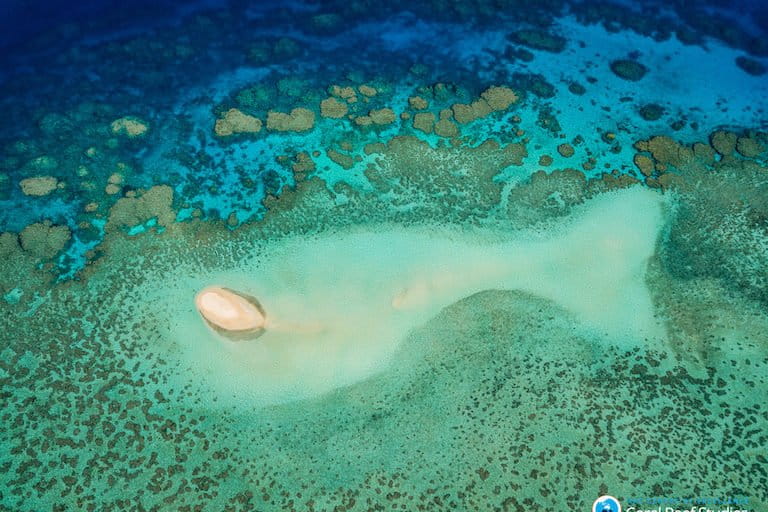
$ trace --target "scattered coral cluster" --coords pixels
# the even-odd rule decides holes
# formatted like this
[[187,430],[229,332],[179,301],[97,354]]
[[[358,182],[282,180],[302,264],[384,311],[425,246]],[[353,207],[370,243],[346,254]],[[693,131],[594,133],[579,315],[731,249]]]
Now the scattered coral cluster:
[[[767,384],[761,333],[768,329],[762,273],[766,233],[754,231],[764,206],[765,138],[716,132],[710,144],[683,145],[663,136],[636,144],[653,166],[645,181],[680,195],[668,236],[652,266],[651,287],[675,337],[668,351],[615,347],[596,355],[594,335],[574,329],[573,318],[553,304],[518,292],[485,292],[454,305],[411,335],[389,373],[328,396],[249,414],[217,411],[204,389],[175,386],[169,313],[160,302],[148,302],[134,291],[152,283],[174,283],[167,276],[227,269],[259,241],[299,233],[391,222],[505,223],[519,228],[558,220],[576,204],[617,187],[644,185],[609,175],[593,180],[573,168],[535,173],[530,180],[508,190],[492,180],[502,169],[522,163],[526,147],[489,141],[479,146],[433,148],[412,136],[400,136],[366,149],[379,160],[365,172],[377,192],[365,193],[349,188],[331,191],[315,176],[269,202],[266,218],[233,231],[203,219],[175,223],[171,188],[161,186],[119,201],[111,208],[102,258],[85,269],[81,281],[57,285],[49,300],[33,303],[26,298],[47,289],[47,282],[25,279],[21,301],[1,306],[9,312],[35,311],[28,322],[19,323],[6,313],[0,326],[15,341],[3,349],[4,422],[3,503],[53,503],[54,509],[123,510],[131,506],[245,510],[375,510],[385,507],[513,510],[542,502],[580,507],[586,498],[627,486],[645,494],[678,493],[697,487],[723,495],[748,494],[753,503],[768,503],[759,438],[766,433],[768,414],[759,396]],[[39,223],[16,235],[2,234],[3,275],[45,275],[29,263],[56,253],[70,236],[66,229]],[[166,231],[132,238],[118,228],[143,222],[154,216]],[[723,460],[729,475],[727,483],[708,469],[711,459]],[[733,189],[755,191],[738,199]],[[414,201],[420,206],[404,211],[400,205]],[[681,459],[694,462],[683,467],[669,462]],[[343,192],[348,201],[339,205],[334,198]],[[729,444],[714,442],[727,435]]]

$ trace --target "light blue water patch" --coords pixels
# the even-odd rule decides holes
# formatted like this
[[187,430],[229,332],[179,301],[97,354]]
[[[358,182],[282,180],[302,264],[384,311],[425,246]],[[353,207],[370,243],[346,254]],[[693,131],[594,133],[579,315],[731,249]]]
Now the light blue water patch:
[[99,218],[91,220],[91,225],[98,230],[98,236],[89,239],[85,239],[76,232],[63,252],[56,260],[58,273],[57,281],[61,282],[75,277],[77,273],[85,267],[87,263],[87,258],[86,254],[97,247],[101,242],[104,232],[104,227],[107,221]]
[[20,300],[24,293],[22,289],[17,287],[11,290],[3,295],[3,300],[10,304],[17,304]]
[[135,236],[145,232],[153,227],[157,225],[157,218],[153,218],[142,224],[129,228],[128,235]]

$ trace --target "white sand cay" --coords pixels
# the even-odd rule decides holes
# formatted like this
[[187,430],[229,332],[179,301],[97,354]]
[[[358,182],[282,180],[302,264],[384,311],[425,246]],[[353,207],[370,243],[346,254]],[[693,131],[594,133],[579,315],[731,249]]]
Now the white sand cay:
[[485,289],[520,289],[556,301],[587,325],[618,340],[663,337],[664,331],[657,321],[644,279],[648,259],[653,255],[663,220],[660,194],[638,188],[598,196],[548,233],[521,233],[501,243],[498,236],[483,237],[465,232],[403,228],[337,234],[308,239],[282,241],[271,248],[270,255],[247,263],[236,275],[220,276],[230,288],[257,298],[263,309],[261,318],[253,311],[240,310],[239,295],[227,296],[235,301],[232,305],[217,305],[223,294],[210,298],[220,328],[226,325],[231,311],[245,315],[230,325],[234,327],[264,327],[264,334],[251,342],[215,343],[204,332],[198,332],[190,356],[210,374],[217,376],[215,383],[231,394],[251,393],[260,401],[277,402],[314,395],[363,379],[383,369],[409,331],[433,318],[443,307]]
[[254,338],[263,333],[266,322],[265,315],[259,303],[255,298],[243,295],[223,287],[215,286],[210,286],[201,291],[195,298],[195,304],[201,315],[214,330],[233,339],[245,339]]

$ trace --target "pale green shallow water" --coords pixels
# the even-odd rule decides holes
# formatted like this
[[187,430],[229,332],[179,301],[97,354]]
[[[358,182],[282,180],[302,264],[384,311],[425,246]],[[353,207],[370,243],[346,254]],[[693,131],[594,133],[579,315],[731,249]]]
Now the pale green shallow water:
[[[600,195],[533,230],[513,231],[494,221],[483,227],[352,223],[317,234],[274,235],[256,226],[218,232],[175,226],[161,236],[112,237],[106,258],[87,275],[86,285],[59,285],[32,313],[5,309],[2,328],[13,335],[3,354],[5,394],[2,471],[3,499],[11,511],[18,502],[35,509],[150,510],[297,510],[374,510],[392,506],[407,510],[516,510],[536,503],[583,508],[600,494],[749,496],[753,503],[763,499],[767,319],[759,301],[727,289],[714,277],[680,278],[670,273],[669,257],[683,246],[674,238],[703,216],[685,217],[696,196],[674,196],[637,188]],[[213,281],[261,296],[265,309],[312,317],[319,308],[329,328],[321,334],[298,337],[266,334],[252,345],[228,345],[205,327],[192,307],[194,292]],[[404,312],[391,309],[391,298],[418,277],[460,276]]]
[[[227,272],[214,268],[205,273],[181,267],[136,289],[139,304],[173,318],[168,338],[156,348],[168,350],[168,359],[179,359],[182,369],[177,386],[207,378],[204,388],[215,398],[249,408],[316,396],[345,385],[350,385],[385,370],[408,332],[430,320],[444,307],[473,294],[487,289],[525,290],[559,303],[591,328],[616,337],[641,340],[647,337],[646,346],[661,343],[665,329],[654,319],[651,299],[644,282],[645,270],[663,226],[662,201],[659,193],[638,189],[607,194],[573,213],[573,218],[548,231],[528,231],[510,235],[499,229],[463,230],[437,226],[415,227],[380,226],[374,231],[363,228],[311,237],[294,237],[256,249]],[[288,327],[272,329],[252,343],[229,342],[210,331],[190,307],[190,297],[209,283],[218,283],[258,298],[272,323]],[[649,212],[638,220],[635,211]]]

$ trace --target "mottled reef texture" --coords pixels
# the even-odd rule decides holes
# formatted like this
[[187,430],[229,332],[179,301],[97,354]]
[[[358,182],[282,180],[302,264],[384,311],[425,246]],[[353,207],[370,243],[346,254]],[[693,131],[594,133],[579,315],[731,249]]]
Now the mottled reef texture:
[[[515,291],[488,291],[463,299],[411,334],[387,373],[317,399],[254,411],[219,409],[194,385],[178,387],[167,337],[172,320],[158,303],[142,301],[135,290],[169,273],[225,268],[270,239],[350,225],[376,225],[381,222],[504,222],[512,229],[558,220],[575,204],[614,187],[643,186],[634,179],[609,175],[590,180],[574,169],[539,174],[507,193],[490,178],[522,156],[520,148],[487,143],[475,149],[452,147],[429,149],[414,138],[396,138],[372,149],[380,159],[366,172],[380,193],[344,189],[344,204],[315,176],[270,201],[266,219],[230,230],[220,223],[201,221],[167,222],[164,232],[131,237],[118,228],[109,233],[100,250],[104,255],[88,267],[80,280],[54,286],[43,302],[3,303],[0,328],[7,336],[0,364],[3,405],[0,462],[0,501],[6,509],[87,510],[527,510],[533,507],[580,509],[600,494],[748,496],[756,510],[768,503],[765,445],[768,434],[768,414],[763,401],[768,380],[768,321],[763,273],[766,241],[764,139],[754,139],[762,152],[750,159],[736,151],[753,145],[715,133],[711,142],[724,154],[718,162],[708,143],[690,147],[665,138],[637,143],[653,166],[646,184],[679,195],[677,211],[651,265],[648,284],[673,336],[664,350],[648,351],[641,343],[618,349],[577,326],[567,313],[547,301]],[[26,293],[47,287],[31,256],[7,234],[3,236],[2,272],[27,272]],[[168,215],[169,199],[161,189],[126,207],[129,216]],[[484,162],[457,175],[436,162]],[[403,211],[398,200],[419,200],[419,208]],[[459,181],[467,192],[447,200]],[[491,208],[507,199],[507,208]]]

